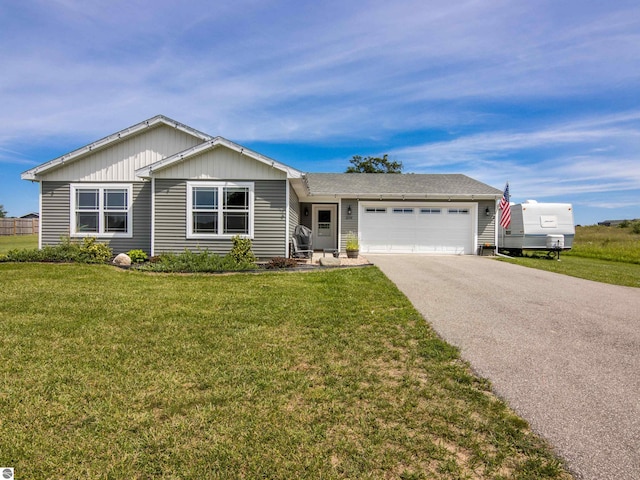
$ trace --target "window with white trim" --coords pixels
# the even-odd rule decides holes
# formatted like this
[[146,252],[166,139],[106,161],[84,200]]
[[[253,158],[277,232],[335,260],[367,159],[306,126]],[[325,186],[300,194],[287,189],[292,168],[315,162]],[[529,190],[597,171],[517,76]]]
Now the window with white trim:
[[365,209],[365,213],[386,213],[387,211],[387,209],[386,208],[378,207],[366,207]]
[[70,189],[71,202],[70,229],[70,235],[75,236],[118,237],[132,237],[132,185],[128,184],[71,184]]
[[209,182],[187,182],[187,238],[231,237],[237,235],[253,237],[253,215],[254,183]]

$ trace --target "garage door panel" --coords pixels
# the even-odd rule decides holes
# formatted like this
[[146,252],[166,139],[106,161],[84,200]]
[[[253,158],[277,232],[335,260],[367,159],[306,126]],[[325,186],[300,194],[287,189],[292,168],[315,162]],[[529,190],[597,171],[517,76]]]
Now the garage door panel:
[[473,224],[476,216],[472,214],[473,208],[469,205],[444,205],[404,204],[400,206],[382,203],[371,206],[363,205],[360,218],[361,248],[364,253],[414,253],[453,254],[473,254]]

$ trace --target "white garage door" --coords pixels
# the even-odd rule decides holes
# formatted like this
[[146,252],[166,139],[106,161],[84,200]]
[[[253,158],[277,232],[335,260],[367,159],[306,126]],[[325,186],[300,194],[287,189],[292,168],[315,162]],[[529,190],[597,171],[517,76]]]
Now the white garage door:
[[475,225],[477,216],[475,204],[411,204],[404,202],[400,203],[360,203],[359,217],[361,252],[366,253],[422,253],[445,254],[475,254]]

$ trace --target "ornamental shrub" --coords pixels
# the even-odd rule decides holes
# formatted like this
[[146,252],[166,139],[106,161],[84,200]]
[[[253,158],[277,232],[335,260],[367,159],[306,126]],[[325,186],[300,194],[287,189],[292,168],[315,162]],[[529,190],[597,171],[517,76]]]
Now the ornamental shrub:
[[187,250],[179,254],[171,253],[164,253],[160,255],[152,257],[152,261],[144,264],[137,265],[136,268],[143,271],[171,273],[184,273],[238,271],[249,270],[255,268],[255,264],[248,262],[238,262],[235,258],[230,255],[222,256],[208,252],[207,250],[197,253]]
[[106,263],[112,258],[112,249],[103,243],[98,243],[94,237],[88,237],[83,239],[82,245],[67,238],[63,238],[59,244],[54,246],[47,245],[40,249],[17,249],[9,251],[0,261],[11,262],[68,262],[91,263]]
[[143,250],[139,249],[133,249],[129,251],[128,250],[127,254],[130,258],[133,264],[134,263],[143,263],[148,259],[148,255]]
[[80,247],[80,257],[79,261],[83,261],[86,263],[105,263],[111,260],[113,253],[111,248],[107,244],[96,242],[96,237],[85,237],[81,246]]
[[237,235],[232,238],[233,246],[229,254],[236,262],[239,265],[249,264],[254,266],[257,259],[252,250],[252,241],[248,238],[243,238]]

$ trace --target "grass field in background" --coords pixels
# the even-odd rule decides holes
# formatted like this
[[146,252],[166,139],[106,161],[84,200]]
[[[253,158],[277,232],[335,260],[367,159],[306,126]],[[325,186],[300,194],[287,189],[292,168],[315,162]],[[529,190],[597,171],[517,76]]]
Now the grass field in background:
[[576,227],[576,236],[572,249],[565,254],[570,256],[599,259],[625,263],[640,264],[640,234],[636,233],[629,227],[625,228],[598,226],[592,226],[580,227]]
[[570,478],[545,443],[530,431],[527,424],[491,394],[489,383],[474,376],[453,347],[440,340],[410,303],[376,267],[306,273],[246,274],[220,276],[147,274],[107,266],[0,263],[0,383],[0,464],[15,467],[16,478],[210,478],[331,479],[350,478],[447,479],[470,478],[515,479]]
[[11,250],[16,249],[31,249],[38,248],[38,234],[33,234],[31,235],[20,235],[4,236],[0,236],[0,253],[5,253]]
[[525,252],[525,256],[511,259],[500,258],[500,260],[518,264],[525,266],[554,272],[600,282],[633,287],[640,287],[640,234],[634,233],[630,227],[625,228],[598,226],[589,226],[585,227],[576,227],[576,233],[572,249],[561,254],[560,261],[547,257],[545,252]]

